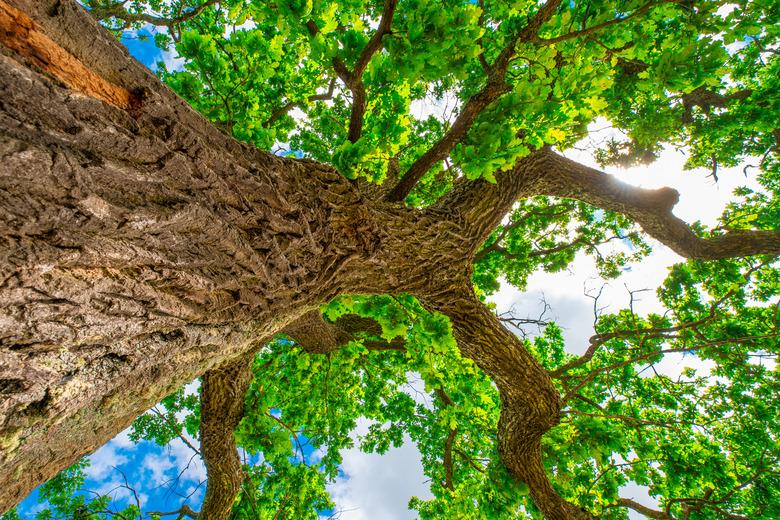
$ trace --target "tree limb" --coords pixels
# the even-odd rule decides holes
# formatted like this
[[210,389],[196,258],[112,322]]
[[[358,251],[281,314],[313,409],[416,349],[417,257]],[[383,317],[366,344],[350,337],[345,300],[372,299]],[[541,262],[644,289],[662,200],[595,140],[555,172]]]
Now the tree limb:
[[624,498],[619,498],[618,502],[610,507],[623,507],[632,509],[649,518],[661,520],[674,520],[674,518],[669,514],[663,511],[655,510],[645,506],[633,500]]
[[541,151],[519,159],[511,170],[497,173],[495,185],[481,178],[473,181],[462,178],[457,180],[452,190],[439,199],[431,210],[450,215],[458,220],[469,235],[473,255],[501,222],[504,217],[512,208],[518,199],[536,194],[539,190],[537,185],[547,166],[547,154]]
[[373,55],[382,48],[382,38],[386,35],[391,33],[391,26],[394,13],[397,4],[397,0],[385,0],[382,14],[379,25],[359,57],[353,69],[352,74],[355,78],[361,78]]
[[643,5],[631,13],[621,18],[616,18],[588,27],[584,29],[571,32],[551,38],[539,38],[535,40],[539,43],[549,45],[588,35],[614,25],[622,23],[648,12],[657,6],[667,3],[675,2],[677,0],[654,0]]
[[[288,113],[295,107],[301,107],[301,103],[297,102],[288,102],[272,112],[270,116],[263,124],[263,128],[268,128],[279,119]],[[332,78],[329,84],[327,92],[320,94],[315,94],[308,97],[306,102],[324,101],[332,99],[335,88],[336,79]]]
[[[307,313],[300,318],[283,329],[283,333],[291,337],[306,353],[321,354],[336,351],[350,341],[357,339],[357,333],[366,332],[374,336],[380,336],[382,332],[381,328],[375,320],[351,314],[340,317],[335,323],[330,323],[323,318],[320,311],[316,309]],[[363,344],[369,350],[404,350],[404,341],[402,337],[397,337],[389,342],[381,340],[364,340]]]
[[622,330],[593,335],[589,340],[589,347],[581,356],[556,369],[549,374],[555,379],[560,378],[569,371],[580,366],[587,363],[592,359],[599,347],[613,339],[624,338],[641,335],[644,339],[651,338],[661,338],[668,337],[670,334],[702,325],[714,319],[715,307],[713,307],[709,315],[702,319],[669,327],[659,327],[629,330]]
[[158,410],[156,406],[151,409],[152,412],[164,421],[185,445],[198,455],[202,455],[199,449],[195,447],[185,435],[180,426],[176,422],[171,421],[169,417]]
[[[391,23],[398,0],[385,0],[381,19],[379,25],[359,57],[352,70],[338,57],[332,57],[332,65],[337,75],[351,91],[353,97],[348,132],[348,140],[354,144],[361,136],[366,106],[366,90],[362,78],[364,72],[374,54],[382,48],[382,38],[391,32]],[[310,20],[305,24],[311,36],[319,35],[319,29],[314,21]]]
[[200,517],[199,513],[193,510],[185,504],[179,509],[174,511],[164,512],[160,511],[146,513],[149,515],[165,516],[178,515],[177,518],[180,519],[184,518],[185,516],[196,520]]
[[445,441],[443,462],[445,470],[445,478],[444,487],[450,490],[454,490],[453,473],[454,473],[452,452],[453,454],[453,445],[457,432],[457,428],[452,428],[449,432]]
[[200,13],[208,7],[216,4],[218,0],[205,0],[203,3],[191,10],[174,17],[169,18],[156,16],[145,13],[130,13],[124,6],[125,2],[117,2],[110,6],[106,7],[95,7],[89,11],[97,20],[105,20],[109,18],[116,18],[125,21],[125,27],[134,22],[142,22],[157,26],[164,26],[170,28],[197,17]]
[[775,231],[755,230],[731,230],[720,236],[701,238],[696,235],[687,223],[672,214],[672,209],[679,199],[678,192],[668,187],[654,190],[635,187],[624,183],[609,175],[551,152],[545,152],[547,157],[546,170],[540,179],[537,194],[558,196],[576,199],[606,210],[616,211],[624,214],[636,222],[650,235],[683,257],[709,260],[761,254],[780,254],[780,233]]
[[602,209],[623,213],[641,226],[645,232],[683,257],[708,260],[763,254],[780,255],[780,232],[763,230],[731,230],[719,236],[704,238],[697,236],[688,224],[674,215],[671,210],[679,200],[679,192],[670,188],[648,189],[631,186],[603,172],[576,162],[553,152],[547,147],[518,160],[510,171],[496,173],[496,185],[483,180],[458,182],[451,192],[437,203],[436,208],[458,214],[474,235],[485,240],[518,198],[541,195],[576,199]]
[[244,414],[244,398],[252,377],[251,366],[254,353],[248,356],[243,356],[205,374],[202,379],[201,396],[201,423],[200,428],[201,450],[208,474],[208,481],[205,499],[199,516],[211,520],[222,520],[228,518],[244,477],[235,442],[234,431]]
[[[598,375],[605,372],[609,372],[619,368],[661,355],[672,353],[688,353],[708,348],[732,344],[738,344],[742,342],[748,342],[772,338],[780,336],[779,332],[764,335],[746,336],[735,338],[728,338],[720,340],[715,340],[705,341],[703,344],[656,350],[632,357],[626,360],[595,369],[581,377],[577,384],[572,388],[568,389],[563,398],[563,402],[568,402],[571,398],[576,397],[578,391]],[[572,379],[564,376],[560,379]],[[668,339],[677,339],[675,336]]]
[[480,113],[494,101],[512,88],[503,82],[503,77],[492,81],[488,82],[482,90],[470,98],[465,104],[452,125],[442,138],[438,141],[410,166],[399,182],[386,196],[386,200],[393,202],[399,202],[405,199],[419,181],[435,163],[444,159],[465,136]]
[[462,354],[473,361],[488,374],[499,389],[502,407],[498,428],[498,444],[502,460],[511,474],[518,480],[528,485],[535,504],[552,520],[591,519],[591,515],[560,497],[552,486],[542,463],[541,436],[559,421],[561,405],[560,395],[554,387],[547,373],[528,351],[474,295],[468,287],[455,292],[421,299],[427,306],[448,315],[452,321],[454,335]]

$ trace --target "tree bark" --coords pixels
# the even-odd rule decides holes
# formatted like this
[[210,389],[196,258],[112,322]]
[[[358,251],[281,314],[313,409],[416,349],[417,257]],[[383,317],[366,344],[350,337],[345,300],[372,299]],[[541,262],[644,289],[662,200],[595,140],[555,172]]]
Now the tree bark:
[[[382,332],[381,327],[375,320],[352,314],[342,316],[334,324],[324,320],[319,310],[314,310],[306,314],[283,329],[283,333],[289,336],[305,351],[311,354],[323,354],[336,351],[348,343],[358,338],[358,333],[367,333],[374,336],[380,336]],[[397,337],[390,342],[382,340],[364,340],[363,344],[369,350],[400,350],[405,348],[403,338]]]
[[462,354],[473,361],[489,375],[498,388],[501,399],[501,414],[498,427],[498,443],[502,461],[513,476],[528,485],[535,504],[551,520],[592,519],[591,515],[563,499],[552,486],[542,463],[541,437],[560,420],[561,398],[545,369],[537,362],[516,336],[507,330],[465,284],[460,291],[424,299],[428,307],[447,314],[452,322],[454,335]]
[[599,208],[623,213],[641,226],[645,232],[685,258],[711,260],[761,254],[780,254],[780,232],[765,230],[731,230],[722,235],[709,238],[701,238],[695,234],[689,225],[674,215],[672,210],[679,200],[679,193],[672,188],[644,189],[626,184],[609,175],[556,154],[548,151],[542,153],[545,158],[544,164],[545,174],[534,193],[577,199]]
[[252,377],[252,369],[253,352],[204,374],[201,389],[201,423],[200,428],[201,452],[207,469],[208,479],[205,499],[198,517],[213,520],[223,520],[229,518],[232,506],[239,491],[244,475],[238,455],[235,441],[234,432],[244,414],[244,398]]

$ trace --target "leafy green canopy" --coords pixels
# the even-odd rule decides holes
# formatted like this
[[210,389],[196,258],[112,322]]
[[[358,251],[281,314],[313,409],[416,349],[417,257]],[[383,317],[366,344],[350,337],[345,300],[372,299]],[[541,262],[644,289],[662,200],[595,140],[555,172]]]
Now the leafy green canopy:
[[[458,176],[494,180],[495,174],[544,144],[566,149],[582,138],[596,118],[605,118],[623,137],[594,150],[601,164],[651,163],[666,144],[689,150],[688,166],[712,170],[750,160],[758,166],[761,191],[741,189],[722,217],[722,229],[780,229],[778,141],[780,75],[777,45],[780,10],[772,0],[724,2],[621,1],[562,2],[536,36],[515,40],[537,10],[536,2],[401,0],[396,7],[391,26],[359,78],[366,93],[361,132],[350,140],[350,123],[358,88],[344,81],[344,72],[357,69],[387,6],[378,1],[228,0],[217,3],[87,0],[95,15],[116,30],[157,24],[156,44],[183,57],[181,70],[159,69],[162,79],[214,123],[237,138],[267,149],[280,143],[335,166],[344,176],[390,186],[449,133],[459,112],[490,83],[490,71],[508,45],[515,49],[504,78],[508,87],[480,112],[444,160],[434,161],[406,200],[409,205],[428,205],[449,190]],[[604,518],[625,518],[631,504],[619,494],[629,482],[644,486],[659,502],[658,518],[780,518],[780,464],[777,356],[780,278],[771,257],[707,262],[691,261],[674,266],[658,294],[667,312],[640,317],[629,309],[599,317],[588,351],[580,358],[566,352],[560,328],[553,324],[525,345],[551,373],[565,400],[564,419],[543,438],[544,461],[558,493]],[[314,518],[334,506],[324,486],[338,475],[341,451],[357,442],[363,450],[382,453],[408,436],[418,446],[434,498],[410,502],[421,518],[488,518],[541,517],[523,484],[511,480],[497,454],[496,435],[501,399],[487,376],[459,354],[446,318],[426,312],[411,296],[342,296],[322,310],[329,321],[350,313],[375,319],[381,326],[381,338],[365,336],[328,355],[309,355],[284,337],[268,344],[254,361],[255,379],[246,397],[247,413],[235,435],[239,445],[260,462],[247,466],[247,479],[234,507],[235,518]],[[489,295],[504,281],[521,289],[535,270],[561,271],[581,252],[594,255],[604,277],[617,276],[621,266],[650,252],[627,218],[570,200],[537,197],[519,202],[477,255],[473,281],[480,294]],[[198,404],[180,391],[162,402],[161,414],[143,415],[134,425],[134,438],[166,443],[183,431],[197,435]],[[68,518],[87,507],[84,519],[101,517],[102,503],[72,496],[83,478],[80,464],[47,483],[49,507],[39,518]],[[687,370],[677,379],[662,374],[655,366],[673,352],[710,363],[713,370]],[[406,390],[409,373],[419,374],[431,399],[420,403]],[[634,252],[602,255],[598,246],[611,241],[631,241]],[[369,433],[356,441],[350,435],[360,418],[370,421]],[[365,341],[387,341],[386,349],[368,348]],[[307,443],[316,449],[317,457],[305,456]],[[702,236],[720,232],[697,228]]]
[[[319,160],[331,162],[349,177],[364,176],[378,182],[385,177],[391,157],[398,159],[402,173],[447,131],[447,121],[410,109],[415,103],[446,99],[461,104],[483,88],[488,78],[483,62],[492,63],[538,8],[535,2],[400,1],[394,12],[391,31],[383,39],[383,51],[373,55],[362,77],[368,99],[361,138],[351,144],[347,139],[351,92],[338,80],[334,60],[352,69],[367,46],[382,12],[382,2],[349,1],[335,2],[287,0],[279,2],[229,0],[155,37],[161,47],[172,47],[186,60],[182,71],[162,71],[162,78],[200,111],[241,139],[265,148],[282,141]],[[544,143],[567,147],[585,135],[589,123],[602,116],[625,133],[625,141],[611,143],[598,153],[602,161],[626,164],[654,159],[664,143],[690,147],[690,166],[736,165],[748,155],[761,156],[776,143],[778,64],[775,51],[779,15],[772,0],[748,2],[564,2],[536,37],[519,42],[505,78],[512,89],[479,115],[464,141],[454,149],[445,173],[440,165],[427,173],[432,178],[417,191],[458,174],[487,178]],[[158,10],[175,19],[180,4],[136,1],[125,7],[131,12]],[[300,111],[304,124],[293,118]]]

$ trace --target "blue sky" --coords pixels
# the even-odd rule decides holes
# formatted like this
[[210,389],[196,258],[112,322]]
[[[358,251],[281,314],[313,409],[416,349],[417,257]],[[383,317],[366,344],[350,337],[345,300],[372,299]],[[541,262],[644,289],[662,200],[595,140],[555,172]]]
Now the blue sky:
[[142,29],[138,31],[126,31],[122,36],[121,41],[134,57],[152,70],[156,69],[157,62],[163,59],[163,52],[154,44],[153,33],[147,29]]
[[[86,471],[87,478],[83,489],[87,495],[94,492],[114,498],[114,505],[120,509],[128,504],[128,500],[135,500],[130,491],[123,487],[125,476],[130,487],[135,488],[144,511],[169,511],[178,509],[185,502],[197,511],[205,493],[205,468],[197,455],[180,440],[176,439],[164,447],[145,441],[134,443],[129,437],[129,430],[125,430],[89,457],[90,464]],[[45,506],[39,503],[37,490],[19,505],[18,511],[23,518],[34,518],[36,512]],[[197,385],[192,384],[187,387],[189,392],[197,392]],[[190,439],[196,446],[198,442]]]

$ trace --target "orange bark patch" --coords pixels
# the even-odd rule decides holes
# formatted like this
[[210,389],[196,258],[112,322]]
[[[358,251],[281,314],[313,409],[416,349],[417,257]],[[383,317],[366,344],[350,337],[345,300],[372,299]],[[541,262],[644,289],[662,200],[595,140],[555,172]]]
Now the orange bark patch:
[[89,69],[79,60],[43,33],[37,24],[23,12],[0,0],[0,43],[28,60],[41,69],[51,74],[71,89],[118,107],[126,109],[137,105],[139,100],[131,92],[104,79]]

